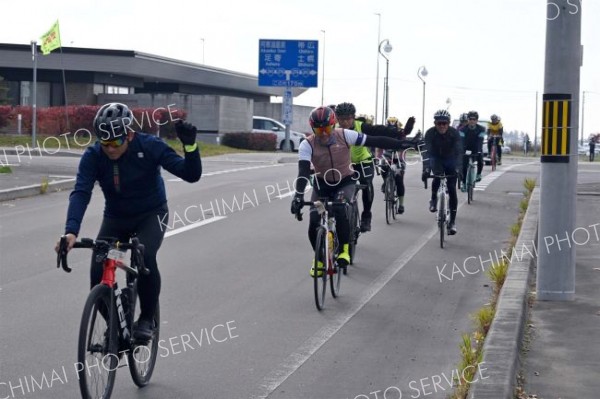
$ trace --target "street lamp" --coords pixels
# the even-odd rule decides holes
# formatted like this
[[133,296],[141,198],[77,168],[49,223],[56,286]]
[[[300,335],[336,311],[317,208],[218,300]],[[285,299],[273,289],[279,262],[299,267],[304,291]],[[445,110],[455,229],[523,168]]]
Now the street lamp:
[[325,37],[326,31],[324,30],[320,30],[323,34],[323,43],[322,62],[322,93],[321,104],[323,107],[324,103],[324,90],[325,70]]
[[[378,100],[379,78],[379,55],[378,53],[377,60],[376,85],[375,98],[375,112],[374,119],[375,123],[377,122],[378,110]],[[378,21],[378,33],[377,42],[379,46],[380,40],[381,24],[381,15],[380,13],[376,13],[374,14],[378,16],[379,23]],[[379,53],[379,49],[378,47],[378,51]]]
[[423,135],[425,133],[424,128],[424,124],[425,102],[426,82],[423,78],[427,76],[428,72],[425,66],[420,66],[417,72],[417,75],[422,82],[423,82],[423,92],[422,99],[423,97],[422,108],[422,127],[421,131]]
[[383,125],[386,118],[387,120],[389,109],[389,60],[382,52],[382,46],[385,53],[389,54],[392,50],[392,47],[388,39],[383,39],[379,44],[378,50],[380,55],[386,60],[386,75],[384,83],[384,108],[382,118],[382,123]]

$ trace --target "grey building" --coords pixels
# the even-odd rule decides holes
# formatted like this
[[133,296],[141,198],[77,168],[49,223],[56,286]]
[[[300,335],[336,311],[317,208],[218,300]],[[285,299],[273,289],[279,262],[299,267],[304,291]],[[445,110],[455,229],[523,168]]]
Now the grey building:
[[[187,111],[189,121],[196,125],[201,132],[221,133],[247,131],[252,130],[252,115],[261,115],[281,120],[281,103],[270,103],[271,96],[282,96],[283,88],[259,86],[257,76],[135,51],[63,47],[43,57],[38,46],[37,63],[37,107],[69,105],[92,105],[115,101],[123,102],[132,107],[170,107]],[[9,101],[13,105],[31,105],[33,89],[33,66],[31,45],[0,44],[0,73],[8,90]],[[311,107],[294,106],[294,130],[309,131],[307,119]],[[292,95],[296,96],[304,92],[306,88],[294,88]]]

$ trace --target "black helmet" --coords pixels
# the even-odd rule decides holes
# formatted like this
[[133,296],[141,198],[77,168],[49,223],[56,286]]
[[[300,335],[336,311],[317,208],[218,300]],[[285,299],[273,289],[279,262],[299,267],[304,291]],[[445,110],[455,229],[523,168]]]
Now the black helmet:
[[468,114],[466,113],[462,113],[460,116],[460,122],[466,122],[468,119]]
[[309,123],[312,128],[319,128],[324,127],[331,126],[335,125],[336,121],[336,115],[330,107],[322,106],[316,108],[311,111],[309,119]]
[[338,117],[341,116],[353,116],[356,114],[356,110],[355,106],[351,103],[344,102],[337,105],[335,109],[335,112]]
[[125,105],[120,103],[109,103],[102,106],[98,111],[93,122],[93,126],[98,140],[109,141],[119,138],[128,133],[127,129],[134,131],[130,126],[133,120],[133,115],[129,108]]
[[477,111],[469,111],[468,116],[468,118],[474,118],[478,120],[479,119],[479,115]]
[[434,115],[434,121],[445,121],[449,123],[451,118],[451,117],[450,113],[446,110],[445,109],[441,109],[437,111],[436,111]]

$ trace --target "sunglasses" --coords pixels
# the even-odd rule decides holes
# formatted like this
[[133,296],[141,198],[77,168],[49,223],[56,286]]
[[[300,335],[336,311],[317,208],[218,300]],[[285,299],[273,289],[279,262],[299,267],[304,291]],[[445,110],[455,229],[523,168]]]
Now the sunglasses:
[[315,134],[319,135],[324,133],[329,134],[332,132],[333,128],[332,124],[324,127],[313,127],[313,130]]
[[126,138],[124,135],[123,137],[113,140],[107,141],[109,140],[100,140],[101,145],[115,148],[119,147],[125,143]]
[[435,125],[440,126],[444,126],[449,124],[449,122],[443,121],[439,122],[435,122]]
[[477,121],[476,120],[478,119],[476,118],[469,118],[469,120]]

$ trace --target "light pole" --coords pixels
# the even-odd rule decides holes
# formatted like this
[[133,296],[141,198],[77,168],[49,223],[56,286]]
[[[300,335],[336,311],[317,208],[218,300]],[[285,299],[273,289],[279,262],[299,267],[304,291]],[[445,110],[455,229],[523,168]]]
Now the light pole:
[[325,41],[326,35],[325,37],[326,31],[324,30],[320,30],[323,34],[323,43],[322,62],[322,93],[321,104],[323,107],[324,103],[324,90],[325,70]]
[[205,64],[205,39],[203,38],[201,38],[202,44],[202,64]]
[[428,72],[425,66],[422,66],[418,68],[417,75],[419,78],[423,83],[423,92],[422,99],[423,97],[422,108],[422,128],[421,130],[422,134],[425,134],[424,127],[424,122],[425,104],[426,82],[424,79],[428,74]]
[[583,91],[582,94],[582,99],[581,126],[581,140],[580,144],[583,145],[584,143],[584,125],[585,105],[585,97],[586,91]]
[[388,39],[384,39],[379,43],[378,50],[379,54],[386,60],[386,75],[384,83],[384,96],[383,104],[384,108],[382,118],[382,124],[383,124],[388,115],[389,97],[389,60],[382,52],[382,46],[385,53],[389,54],[392,50],[392,47]]
[[[376,81],[375,102],[375,111],[374,120],[376,124],[378,113],[378,99],[379,77],[379,48],[380,47],[378,47],[377,64]],[[381,15],[380,13],[376,13],[374,14],[378,16],[378,34],[377,41],[378,45],[379,46],[380,41],[381,22]]]

